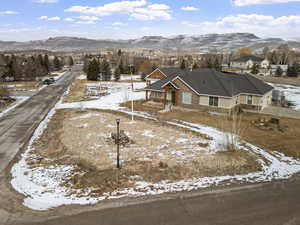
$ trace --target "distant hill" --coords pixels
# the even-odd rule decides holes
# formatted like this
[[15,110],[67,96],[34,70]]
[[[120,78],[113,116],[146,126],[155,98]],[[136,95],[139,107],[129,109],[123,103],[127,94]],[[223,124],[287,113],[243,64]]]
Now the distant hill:
[[121,40],[96,40],[84,38],[72,37],[60,37],[50,38],[46,40],[41,40],[26,42],[22,42],[0,41],[0,51],[17,50],[23,50],[42,49],[52,51],[64,51],[85,50],[89,50],[103,48],[152,48],[156,49],[160,48],[167,49],[196,49],[204,51],[214,49],[230,51],[243,47],[248,47],[253,50],[257,50],[267,46],[271,48],[276,48],[278,45],[287,43],[291,48],[300,49],[300,41],[288,41],[278,38],[260,38],[253,34],[249,33],[230,33],[228,34],[217,34],[195,35],[181,35],[169,37],[157,36],[146,36],[137,39]]

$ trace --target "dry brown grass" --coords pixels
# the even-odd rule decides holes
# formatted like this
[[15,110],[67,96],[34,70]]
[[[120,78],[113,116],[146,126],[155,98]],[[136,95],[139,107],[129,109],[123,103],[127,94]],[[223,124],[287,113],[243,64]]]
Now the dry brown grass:
[[[158,182],[162,180],[177,180],[210,176],[216,176],[242,174],[256,171],[260,169],[256,161],[256,157],[243,151],[233,152],[221,152],[213,154],[207,154],[206,151],[200,151],[192,154],[188,157],[189,150],[179,150],[186,153],[185,157],[171,154],[173,150],[183,148],[175,142],[179,138],[199,139],[200,147],[206,148],[206,136],[197,134],[183,129],[144,119],[139,119],[134,123],[129,123],[130,119],[127,115],[120,113],[107,112],[94,110],[90,110],[84,113],[74,110],[59,110],[54,116],[43,135],[35,144],[35,153],[40,156],[40,159],[29,162],[32,167],[43,165],[45,166],[59,164],[70,164],[76,166],[78,173],[66,185],[72,185],[73,188],[84,189],[82,188],[93,187],[97,189],[94,193],[95,196],[120,188],[130,187],[135,179],[145,181]],[[136,144],[126,147],[121,147],[122,170],[115,169],[116,162],[108,155],[116,152],[116,146],[106,142],[103,133],[110,134],[111,131],[115,131],[115,118],[121,118],[121,128],[129,132]],[[137,134],[145,130],[152,130],[159,137],[154,140]],[[155,146],[165,143],[169,141],[170,145],[158,150],[163,153],[163,157],[155,152]],[[89,113],[93,113],[97,116],[86,118],[78,118]],[[79,125],[88,124],[88,127]],[[134,148],[137,144],[140,148]]]
[[[249,142],[265,149],[265,150],[278,151],[290,156],[297,158],[300,158],[300,120],[284,118],[280,118],[281,125],[287,127],[283,133],[276,129],[272,130],[267,130],[269,131],[259,129],[251,124],[252,121],[262,118],[268,120],[273,116],[250,113],[243,113],[242,115],[241,128],[243,131],[241,135],[243,139]],[[221,130],[230,131],[231,127],[231,121],[227,117],[221,116],[211,115],[206,112],[195,111],[187,112],[183,112],[179,110],[173,110],[173,112],[165,113],[158,113],[159,109],[153,108],[155,107],[145,106],[143,101],[135,101],[135,110],[138,111],[150,112],[162,119],[166,119],[170,120],[174,119],[178,120],[182,120],[194,123],[199,123],[221,129]],[[123,104],[123,106],[131,107],[130,102]]]
[[23,85],[21,86],[19,87],[21,88],[33,88],[38,87],[41,83],[37,81],[19,81],[5,82],[1,81],[3,82],[0,82],[0,85]]
[[285,84],[290,85],[300,86],[300,77],[294,77],[296,78],[290,77],[280,77],[264,76],[254,76],[257,78],[266,82],[281,84]]
[[72,84],[70,88],[69,94],[64,98],[64,102],[68,103],[71,102],[82,101],[87,99],[83,98],[85,97],[86,84],[86,80],[75,80]]

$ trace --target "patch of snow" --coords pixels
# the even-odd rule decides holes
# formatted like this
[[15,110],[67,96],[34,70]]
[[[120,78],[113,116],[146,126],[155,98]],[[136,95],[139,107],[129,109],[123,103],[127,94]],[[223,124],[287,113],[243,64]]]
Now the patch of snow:
[[86,80],[87,78],[88,77],[84,74],[82,74],[75,79],[80,80]]
[[152,130],[143,130],[145,131],[141,134],[144,136],[151,137],[151,138],[156,136],[154,135]]
[[81,124],[77,127],[80,128],[87,128],[88,126],[88,124],[86,123],[82,124]]
[[70,119],[70,120],[74,120],[87,119],[93,117],[100,116],[100,114],[98,113],[86,113],[86,114],[79,116],[71,118]]

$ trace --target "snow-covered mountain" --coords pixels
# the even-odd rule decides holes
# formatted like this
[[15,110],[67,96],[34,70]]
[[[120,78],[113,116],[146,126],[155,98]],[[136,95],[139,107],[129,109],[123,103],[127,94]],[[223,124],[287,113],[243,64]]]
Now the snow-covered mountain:
[[168,37],[158,36],[145,36],[137,39],[123,40],[96,40],[84,38],[72,37],[60,37],[50,38],[46,40],[42,40],[26,42],[8,42],[0,41],[0,51],[11,50],[21,50],[42,49],[54,51],[88,50],[103,48],[147,48],[180,49],[192,49],[204,50],[215,49],[228,51],[243,47],[248,47],[254,50],[257,50],[267,46],[271,48],[276,48],[278,45],[287,43],[291,48],[300,49],[300,41],[288,41],[278,38],[260,38],[253,34],[249,33],[230,33],[228,34],[217,34],[195,35],[180,35]]

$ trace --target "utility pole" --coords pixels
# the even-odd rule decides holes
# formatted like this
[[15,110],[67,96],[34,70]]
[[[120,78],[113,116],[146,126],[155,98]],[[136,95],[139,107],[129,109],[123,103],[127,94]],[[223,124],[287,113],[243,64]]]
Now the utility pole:
[[120,145],[119,147],[120,143],[120,131],[119,127],[120,123],[120,119],[116,119],[117,127],[117,141],[116,139],[117,145],[117,168],[120,169],[120,161],[119,163],[120,159],[120,155],[119,157],[120,153]]

